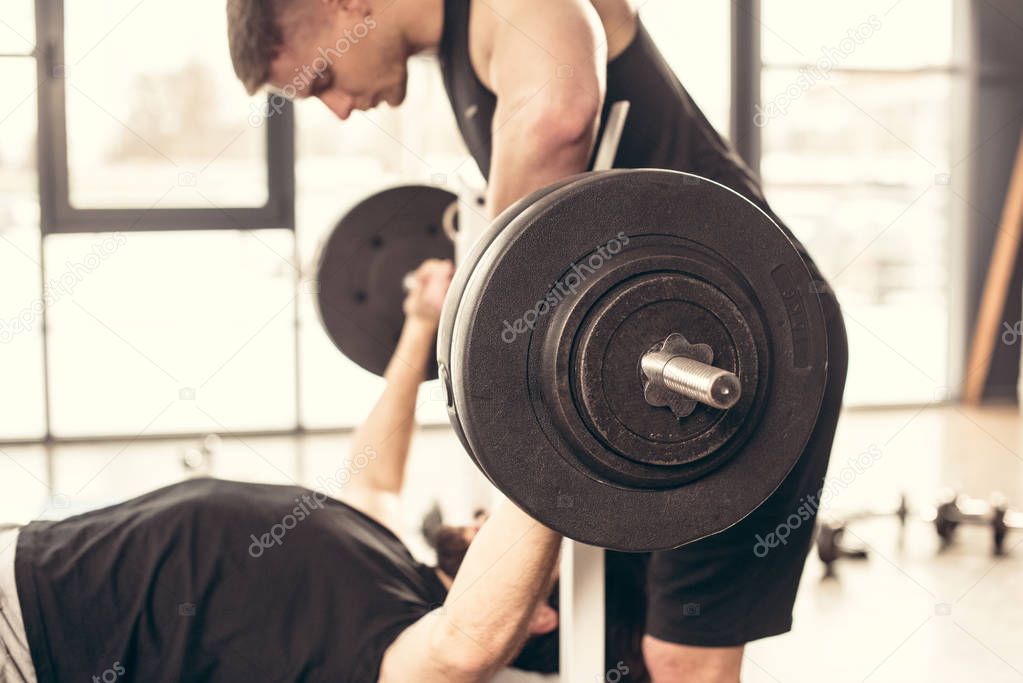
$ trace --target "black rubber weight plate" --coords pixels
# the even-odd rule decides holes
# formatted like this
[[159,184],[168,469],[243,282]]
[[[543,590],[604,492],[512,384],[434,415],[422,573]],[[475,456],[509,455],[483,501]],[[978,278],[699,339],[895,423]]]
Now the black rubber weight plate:
[[[615,549],[639,551],[673,548],[722,531],[752,512],[778,487],[797,460],[814,427],[826,378],[827,343],[823,315],[808,271],[790,241],[766,215],[741,196],[711,181],[671,171],[639,170],[593,174],[565,185],[515,217],[482,254],[466,285],[454,321],[450,353],[454,409],[469,448],[486,474],[505,494],[533,516],[574,540]],[[533,332],[506,335],[507,325],[542,302],[572,266],[622,234],[630,237],[629,244],[612,260],[630,258],[630,249],[648,249],[652,241],[673,240],[691,251],[709,254],[733,280],[737,274],[764,333],[762,380],[756,386],[756,401],[741,432],[741,446],[696,478],[659,488],[613,481],[588,466],[586,458],[552,426],[552,417],[534,389],[543,378],[530,377],[531,352],[547,322],[559,309],[537,323]],[[688,273],[726,292],[734,283],[715,283],[716,274]],[[644,458],[622,458],[623,465],[636,467]],[[602,287],[601,270],[591,280]],[[611,281],[608,290],[622,283]]]
[[[321,321],[329,337],[345,356],[372,373],[382,375],[395,349],[404,321],[402,305],[404,299],[403,278],[429,258],[454,259],[454,246],[441,228],[444,211],[458,198],[450,192],[432,186],[404,186],[386,190],[363,200],[344,215],[322,247],[319,260],[317,304]],[[436,366],[431,362],[429,378],[437,377]]]

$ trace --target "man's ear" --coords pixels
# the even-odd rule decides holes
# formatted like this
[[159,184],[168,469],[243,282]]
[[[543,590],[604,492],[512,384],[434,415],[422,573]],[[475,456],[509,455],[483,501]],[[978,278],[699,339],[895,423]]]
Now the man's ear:
[[530,636],[542,635],[547,634],[553,631],[558,627],[559,619],[558,611],[545,603],[538,606],[533,614],[528,627],[528,632]]

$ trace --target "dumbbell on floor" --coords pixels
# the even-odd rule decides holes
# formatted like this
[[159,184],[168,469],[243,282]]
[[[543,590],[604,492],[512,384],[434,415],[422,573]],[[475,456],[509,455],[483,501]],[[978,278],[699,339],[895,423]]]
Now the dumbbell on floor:
[[851,524],[872,519],[895,518],[899,523],[900,545],[911,513],[907,494],[900,494],[898,505],[894,508],[862,509],[839,516],[834,514],[823,514],[818,525],[816,539],[818,557],[825,566],[825,578],[832,578],[836,576],[835,565],[838,561],[844,559],[863,560],[869,557],[868,551],[861,545],[852,545],[845,543],[845,537]]
[[868,553],[864,547],[846,545],[844,541],[847,530],[847,523],[839,520],[824,520],[818,525],[816,543],[818,556],[825,568],[825,578],[832,578],[836,577],[835,565],[838,561],[843,559],[864,560],[868,558]]
[[1010,530],[1023,528],[1023,516],[1009,509],[1006,499],[999,494],[994,494],[989,502],[950,492],[945,492],[935,509],[934,526],[943,547],[947,547],[954,542],[957,530],[960,525],[985,526],[991,530],[993,555],[1000,556],[1005,554],[1005,542]]

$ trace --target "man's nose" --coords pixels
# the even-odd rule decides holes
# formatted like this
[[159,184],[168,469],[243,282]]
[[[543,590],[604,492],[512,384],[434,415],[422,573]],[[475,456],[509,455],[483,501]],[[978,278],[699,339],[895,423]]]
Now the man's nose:
[[353,100],[343,93],[335,91],[330,91],[317,96],[336,116],[342,120],[347,120],[351,114],[353,107],[352,108]]

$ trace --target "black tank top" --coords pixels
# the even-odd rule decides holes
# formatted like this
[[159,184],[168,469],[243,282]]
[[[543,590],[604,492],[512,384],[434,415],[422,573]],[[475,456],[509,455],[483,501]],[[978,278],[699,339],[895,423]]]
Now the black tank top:
[[98,679],[152,683],[160,681],[311,681],[363,683],[376,682],[383,653],[400,632],[444,601],[446,591],[432,569],[415,561],[397,536],[352,507],[302,488],[197,479],[162,489],[125,503],[61,521],[32,523],[20,533],[15,561],[17,585],[32,657],[40,683]]
[[[660,168],[694,173],[722,184],[740,193],[764,210],[791,238],[816,278],[823,279],[804,248],[770,208],[753,173],[733,149],[714,129],[666,62],[641,22],[637,19],[637,33],[630,45],[607,65],[607,87],[602,122],[606,120],[609,109],[616,101],[629,100],[631,107],[615,162],[616,168]],[[489,178],[492,147],[491,129],[497,98],[479,79],[469,59],[469,25],[471,0],[445,0],[443,33],[438,53],[444,83],[463,139],[485,178]]]

